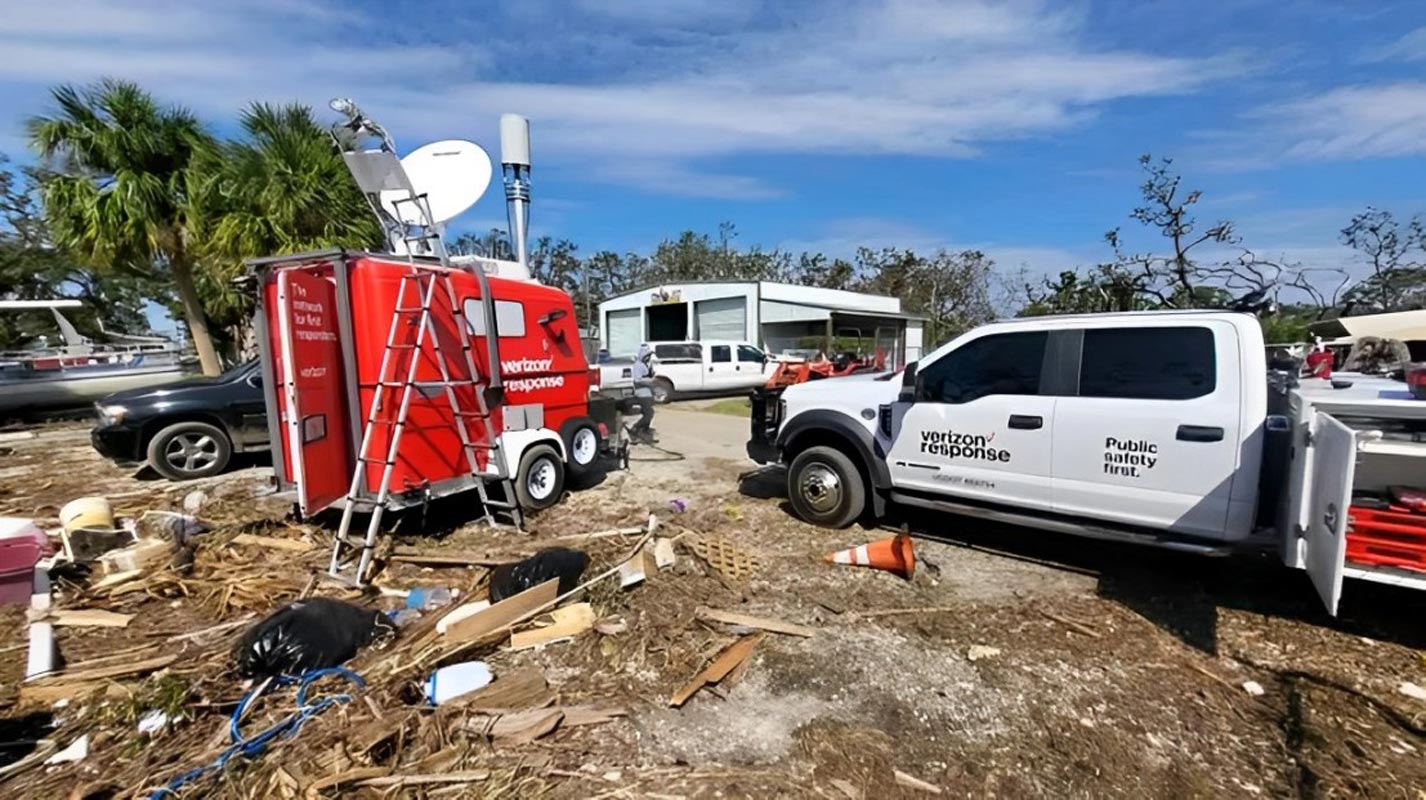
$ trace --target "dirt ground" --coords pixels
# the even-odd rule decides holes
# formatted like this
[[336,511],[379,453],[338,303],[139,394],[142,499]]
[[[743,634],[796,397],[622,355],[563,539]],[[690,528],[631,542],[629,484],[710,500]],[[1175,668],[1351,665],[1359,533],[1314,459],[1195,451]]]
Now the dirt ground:
[[[930,797],[930,791],[897,781],[898,770],[952,797],[1426,797],[1426,703],[1398,691],[1403,681],[1426,687],[1426,600],[1401,589],[1348,583],[1338,619],[1326,617],[1307,578],[1261,558],[1199,558],[948,518],[893,518],[917,535],[918,571],[910,582],[879,571],[827,565],[823,553],[890,534],[876,529],[821,530],[798,522],[787,512],[780,471],[757,468],[742,456],[747,420],[685,408],[659,413],[660,449],[636,448],[629,470],[600,475],[530,522],[528,535],[466,523],[469,502],[458,497],[401,520],[394,543],[428,552],[459,551],[507,561],[552,545],[579,546],[592,556],[587,578],[620,561],[638,537],[562,538],[661,518],[661,534],[676,538],[677,565],[627,590],[608,580],[588,592],[604,631],[518,653],[496,643],[478,652],[499,677],[530,669],[541,672],[561,704],[595,703],[628,711],[607,724],[560,728],[531,742],[453,735],[456,710],[421,710],[412,701],[419,675],[393,671],[368,700],[319,717],[293,739],[183,796],[357,796],[650,797]],[[320,525],[285,522],[285,501],[266,496],[269,468],[257,462],[202,483],[208,498],[200,515],[213,525],[188,577],[157,580],[116,598],[62,582],[55,604],[136,614],[128,628],[59,628],[59,646],[68,664],[134,651],[179,654],[167,668],[56,707],[22,700],[24,613],[7,610],[0,645],[0,738],[0,765],[23,754],[24,742],[52,735],[39,722],[53,720],[61,747],[80,732],[95,733],[87,759],[0,778],[0,792],[13,797],[141,796],[212,753],[244,688],[232,674],[228,651],[242,623],[210,636],[203,629],[263,615],[308,590],[389,607],[391,599],[347,594],[311,579],[324,569],[330,534]],[[59,505],[85,494],[105,493],[122,516],[177,507],[194,484],[172,484],[111,466],[94,455],[80,425],[48,425],[35,440],[0,443],[0,515],[32,516],[52,528]],[[771,618],[816,629],[810,638],[768,633],[742,670],[674,709],[668,699],[743,631],[698,619],[699,606]],[[485,778],[437,787],[323,789],[322,778],[341,770],[423,771],[484,770]],[[484,569],[391,564],[377,578],[386,586],[445,585],[482,591]],[[754,560],[750,576],[722,576],[693,552],[693,542],[723,538]],[[410,719],[392,750],[355,752],[352,744],[371,724]],[[151,740],[133,731],[136,716],[167,702],[183,720]],[[413,636],[406,633],[353,665],[369,677],[386,675],[377,658],[400,661]],[[302,555],[236,545],[240,532],[312,543]]]

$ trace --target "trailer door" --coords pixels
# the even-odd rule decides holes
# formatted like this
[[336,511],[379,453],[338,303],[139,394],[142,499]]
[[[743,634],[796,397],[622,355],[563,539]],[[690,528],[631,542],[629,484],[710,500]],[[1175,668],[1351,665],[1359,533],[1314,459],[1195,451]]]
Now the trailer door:
[[336,294],[333,283],[318,275],[294,268],[278,272],[278,315],[284,400],[282,444],[297,491],[300,511],[304,517],[321,512],[346,494],[352,473],[341,371],[341,351],[335,306]]
[[1335,616],[1341,592],[1345,562],[1347,521],[1355,470],[1356,448],[1355,435],[1352,430],[1328,414],[1316,411],[1312,460],[1311,464],[1313,493],[1306,533],[1305,567],[1330,614]]

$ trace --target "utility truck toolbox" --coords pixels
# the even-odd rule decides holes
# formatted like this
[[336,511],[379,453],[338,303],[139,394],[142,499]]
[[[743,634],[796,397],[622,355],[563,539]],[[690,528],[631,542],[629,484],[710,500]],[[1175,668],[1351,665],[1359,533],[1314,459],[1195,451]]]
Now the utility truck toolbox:
[[1426,405],[1404,381],[1359,374],[1336,374],[1333,380],[1268,371],[1262,333],[1256,317],[1230,312],[1192,311],[1045,317],[998,322],[965,333],[907,368],[904,374],[834,378],[756,394],[748,454],[762,463],[786,463],[788,494],[794,511],[808,522],[839,528],[866,514],[879,517],[891,503],[1075,534],[1209,554],[1273,548],[1288,566],[1304,569],[1333,614],[1346,577],[1425,589],[1426,517],[1366,507],[1369,498],[1401,497],[1418,499],[1426,481]]

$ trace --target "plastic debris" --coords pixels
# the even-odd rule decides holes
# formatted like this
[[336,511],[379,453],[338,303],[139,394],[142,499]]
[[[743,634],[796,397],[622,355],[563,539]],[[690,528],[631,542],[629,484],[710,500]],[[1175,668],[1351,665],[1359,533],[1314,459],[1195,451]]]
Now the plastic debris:
[[1398,687],[1398,692],[1406,696],[1422,701],[1426,701],[1426,689],[1418,685],[1411,682],[1401,682]]
[[1259,682],[1249,680],[1243,683],[1242,687],[1249,695],[1257,697],[1265,695],[1265,689]]
[[83,734],[67,747],[49,757],[44,763],[48,765],[62,764],[80,761],[87,757],[89,752],[89,734]]
[[565,548],[548,548],[523,561],[498,567],[493,572],[490,582],[490,598],[492,602],[497,602],[555,578],[559,578],[558,593],[563,594],[575,589],[589,562],[588,555],[581,551]]
[[482,688],[490,684],[494,677],[488,664],[480,660],[449,665],[436,670],[428,677],[423,687],[426,699],[433,705],[439,705]]
[[156,709],[144,715],[137,723],[137,730],[141,735],[152,736],[166,729],[172,721],[166,712]]
[[674,498],[669,501],[669,505],[671,509],[678,513],[684,513],[687,509],[687,502],[681,498]]
[[381,612],[329,598],[314,598],[289,604],[254,625],[241,637],[235,649],[238,673],[245,677],[300,674],[308,671],[340,665],[354,656],[360,648],[394,631],[393,623]]
[[444,587],[418,587],[410,590],[406,597],[406,608],[425,611],[441,608],[453,602],[457,595],[457,590]]
[[968,650],[967,655],[967,659],[972,662],[994,657],[999,656],[1002,652],[1000,648],[996,647],[981,645],[972,645]]

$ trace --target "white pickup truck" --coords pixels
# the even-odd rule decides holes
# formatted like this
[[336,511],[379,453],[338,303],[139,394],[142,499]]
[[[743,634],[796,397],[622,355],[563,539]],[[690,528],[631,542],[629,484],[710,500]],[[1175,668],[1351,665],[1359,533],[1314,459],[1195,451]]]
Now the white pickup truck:
[[1330,612],[1335,614],[1344,576],[1426,589],[1426,572],[1346,561],[1348,510],[1355,493],[1384,495],[1392,486],[1426,487],[1426,401],[1414,399],[1404,382],[1340,373],[1332,383],[1268,372],[1261,328],[1252,316],[1222,312],[1149,312],[1010,320],[974,329],[937,349],[902,373],[837,378],[755,395],[749,454],[759,462],[788,464],[787,486],[792,507],[806,522],[842,527],[867,514],[880,517],[890,502],[1068,533],[1213,554],[1272,545],[1287,565],[1308,570]]
[[[656,403],[665,403],[680,395],[745,393],[749,390],[764,385],[773,368],[770,364],[772,359],[756,346],[748,342],[703,340],[682,342],[654,342],[655,374],[651,387]],[[632,386],[632,359],[618,359],[600,364],[601,385],[607,389],[624,385]]]

